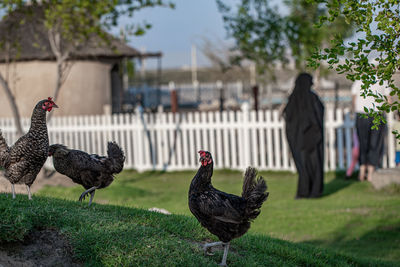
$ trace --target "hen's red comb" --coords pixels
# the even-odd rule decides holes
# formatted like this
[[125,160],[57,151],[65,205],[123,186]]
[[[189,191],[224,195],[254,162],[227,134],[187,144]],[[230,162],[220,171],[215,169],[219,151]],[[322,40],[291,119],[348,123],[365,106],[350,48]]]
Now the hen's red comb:
[[48,100],[51,101],[52,101],[52,97],[48,97]]

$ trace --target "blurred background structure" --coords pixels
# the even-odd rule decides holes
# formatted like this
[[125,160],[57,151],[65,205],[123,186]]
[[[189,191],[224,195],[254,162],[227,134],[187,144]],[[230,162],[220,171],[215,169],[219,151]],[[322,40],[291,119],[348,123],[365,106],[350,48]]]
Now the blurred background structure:
[[[314,28],[321,12],[326,12],[326,8],[304,1],[277,3],[278,9],[272,8],[267,1],[241,1],[231,6],[223,1],[200,3],[193,1],[177,1],[175,9],[161,8],[157,0],[150,6],[136,7],[140,12],[135,13],[135,18],[112,8],[104,10],[102,6],[83,6],[61,3],[63,9],[56,9],[45,1],[29,1],[12,6],[10,10],[3,3],[3,15],[0,25],[3,46],[0,52],[0,76],[4,90],[0,90],[0,128],[13,141],[26,127],[33,103],[44,96],[54,96],[60,109],[54,113],[55,119],[50,122],[51,142],[58,142],[93,153],[103,154],[102,148],[108,139],[120,140],[128,154],[128,167],[142,169],[181,169],[194,168],[196,163],[184,159],[195,157],[190,151],[201,149],[218,150],[216,166],[222,168],[242,167],[247,163],[263,169],[279,169],[294,170],[287,147],[281,112],[294,85],[294,80],[298,73],[304,71],[312,72],[314,77],[314,89],[321,98],[326,108],[326,164],[329,170],[348,168],[352,144],[353,118],[350,113],[351,103],[351,80],[322,64],[314,71],[306,64],[316,46],[328,47],[333,34],[339,33],[348,38],[355,38],[353,25],[340,20],[330,27]],[[393,166],[394,136],[389,132],[384,166]],[[84,20],[90,12],[106,17],[117,12],[116,23],[104,19],[94,22]],[[154,25],[135,26],[132,35],[132,21],[139,21],[145,18]],[[186,25],[181,19],[164,21],[172,16],[187,19]],[[76,21],[60,20],[60,15]],[[21,132],[13,133],[20,123]],[[389,129],[394,118],[389,116]],[[162,2],[163,7],[169,4]]]
[[[215,2],[208,3],[204,6],[188,1],[192,3],[178,3],[175,9],[156,8],[138,12],[137,20],[147,17],[154,20],[154,26],[143,36],[134,36],[129,42],[128,33],[122,25],[129,23],[125,19],[110,31],[116,36],[111,44],[105,44],[100,37],[92,37],[83,45],[76,46],[71,52],[63,83],[58,98],[62,108],[55,116],[76,115],[88,115],[133,112],[139,104],[145,111],[155,112],[160,105],[166,111],[171,110],[171,89],[176,91],[176,103],[181,111],[208,110],[239,110],[242,103],[247,102],[258,109],[273,109],[282,107],[293,86],[294,78],[300,69],[293,60],[287,65],[276,65],[273,77],[266,72],[260,72],[255,62],[245,60],[241,65],[233,64],[230,59],[236,54],[231,49],[233,39],[223,40],[225,33],[222,17]],[[29,101],[44,95],[52,95],[56,80],[52,79],[58,60],[54,53],[43,21],[44,14],[42,9],[35,7],[30,15],[16,10],[3,17],[0,27],[3,36],[20,41],[18,53],[12,53],[4,48],[0,54],[2,72],[7,73],[7,81],[13,92],[21,116],[29,116],[31,108]],[[342,75],[327,71],[321,78],[318,87],[318,92],[327,106],[338,107],[350,107],[350,82]],[[209,11],[206,16],[194,16],[187,26],[182,26],[181,34],[173,33],[174,26],[182,25],[173,19],[169,28],[157,22],[168,16],[177,14],[187,18],[198,8]],[[9,117],[13,115],[4,91],[0,91],[1,117]],[[174,40],[165,39],[163,31],[167,30]],[[9,35],[9,25],[16,25],[15,30]],[[176,44],[180,53],[171,48],[171,43]],[[146,52],[149,46],[156,52]],[[19,25],[21,19],[27,22]],[[172,62],[171,55],[177,55]],[[172,81],[175,88],[169,87]]]
[[[157,75],[157,71],[149,70],[144,73],[143,78],[139,76],[131,82],[124,99],[125,111],[133,110],[139,99],[144,108],[155,111],[158,105],[163,106],[165,110],[170,110],[171,104],[169,81],[173,81],[175,85],[173,89],[177,91],[179,108],[183,111],[192,110],[218,110],[222,101],[224,110],[239,110],[242,103],[249,102],[254,107],[255,97],[252,82],[252,66],[234,68],[223,74],[217,67],[204,67],[196,69],[196,74],[199,80],[192,81],[192,70],[188,69],[163,69],[163,71],[160,84]],[[288,96],[293,88],[295,76],[298,72],[296,69],[282,69],[276,79],[276,80],[269,83],[258,85],[258,107],[263,110],[268,109],[275,109],[286,103]],[[338,75],[332,74],[321,79],[318,93],[329,108],[330,107],[343,108],[351,106],[351,82],[347,80],[344,76]],[[223,79],[222,88],[218,88],[217,83]],[[160,99],[156,96],[161,95]]]

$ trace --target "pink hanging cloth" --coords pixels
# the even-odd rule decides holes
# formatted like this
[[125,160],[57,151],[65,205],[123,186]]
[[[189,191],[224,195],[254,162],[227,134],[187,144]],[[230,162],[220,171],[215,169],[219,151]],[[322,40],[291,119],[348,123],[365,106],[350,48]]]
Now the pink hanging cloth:
[[351,163],[346,172],[346,177],[351,177],[351,176],[358,161],[359,153],[359,142],[356,130],[353,130],[353,141],[352,156]]

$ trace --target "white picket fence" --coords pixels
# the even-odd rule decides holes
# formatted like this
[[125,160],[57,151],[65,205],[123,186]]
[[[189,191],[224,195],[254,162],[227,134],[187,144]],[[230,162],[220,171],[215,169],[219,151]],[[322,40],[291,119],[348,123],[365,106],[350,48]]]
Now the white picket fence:
[[[62,143],[71,148],[83,150],[92,153],[105,155],[107,141],[115,140],[123,149],[126,155],[125,169],[148,170],[174,170],[195,169],[199,167],[197,151],[206,150],[212,152],[216,168],[225,168],[242,170],[251,165],[261,170],[286,170],[295,171],[295,166],[290,154],[285,134],[284,121],[277,110],[271,111],[250,111],[248,106],[244,105],[241,111],[207,112],[195,112],[176,114],[162,112],[151,114],[127,114],[69,117],[53,117],[48,127],[50,143]],[[327,108],[325,122],[325,170],[346,169],[351,160],[352,134],[354,122],[347,110],[338,109],[334,117],[334,110]],[[394,167],[395,148],[395,140],[391,130],[393,119],[391,114],[388,118],[388,132],[383,167]],[[16,137],[12,119],[0,119],[0,127],[9,145],[16,141]],[[30,123],[30,119],[23,119],[23,129],[28,131]],[[48,168],[52,166],[50,159],[46,164]]]

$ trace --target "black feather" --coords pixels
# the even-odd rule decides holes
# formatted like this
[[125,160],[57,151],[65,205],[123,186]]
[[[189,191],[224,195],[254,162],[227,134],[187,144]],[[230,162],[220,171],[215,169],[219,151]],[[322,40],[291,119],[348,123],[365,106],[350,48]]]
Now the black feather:
[[257,169],[250,167],[248,167],[245,173],[242,193],[242,197],[247,200],[246,211],[246,216],[250,219],[255,219],[259,215],[262,204],[267,198],[269,194],[266,190],[267,190],[267,186],[265,180],[261,177],[257,177]]
[[49,153],[53,158],[54,167],[56,171],[67,176],[73,180],[73,182],[80,184],[86,189],[88,189],[95,186],[98,189],[106,187],[110,185],[114,179],[114,175],[122,171],[125,159],[122,149],[114,142],[108,142],[108,157],[101,156],[94,154],[89,154],[83,151],[70,149],[63,145],[59,144],[54,144],[50,146]]
[[226,193],[218,190],[213,187],[211,183],[211,177],[213,173],[213,164],[210,152],[206,152],[207,162],[212,162],[201,166],[191,182],[189,193],[189,207],[194,216],[196,217],[203,227],[207,228],[211,233],[215,235],[223,242],[228,242],[235,238],[239,237],[246,233],[250,227],[250,221],[256,218],[260,212],[261,205],[268,197],[267,187],[264,179],[261,177],[256,180],[256,170],[252,168],[248,168],[245,175],[244,180],[242,197]]

